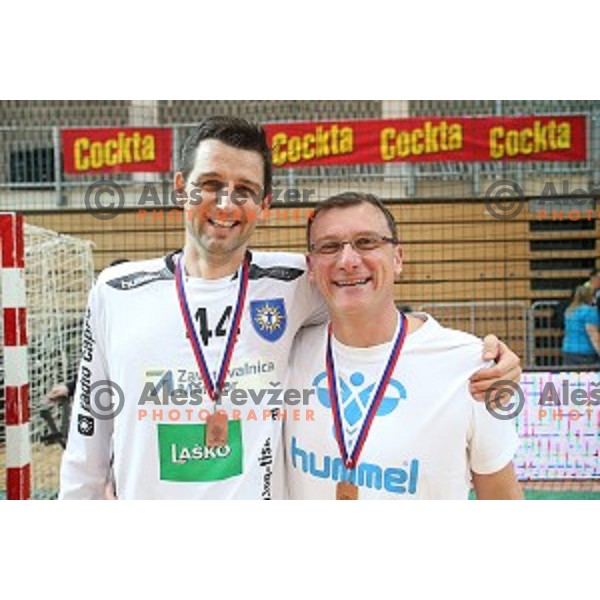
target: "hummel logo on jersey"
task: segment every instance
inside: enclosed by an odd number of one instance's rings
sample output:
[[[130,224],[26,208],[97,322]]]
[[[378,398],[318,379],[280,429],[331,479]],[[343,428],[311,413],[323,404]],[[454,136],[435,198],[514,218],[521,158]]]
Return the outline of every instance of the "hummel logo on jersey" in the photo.
[[[268,278],[283,281],[293,281],[302,276],[305,272],[304,270],[290,267],[279,266],[267,267],[261,267],[253,263],[252,262],[249,272],[249,280],[256,280],[264,278]]]
[[[366,417],[370,401],[374,394],[377,382],[365,382],[365,375],[360,372],[354,372],[347,381],[340,376],[338,382],[341,405],[341,413],[346,436],[351,439],[358,435],[363,422]],[[375,416],[380,417],[389,415],[398,407],[400,400],[406,400],[407,396],[406,390],[400,382],[392,378],[389,383],[385,394]],[[322,372],[314,378],[312,385],[316,391],[319,402],[326,408],[332,408],[329,396],[326,372]]]
[[[327,479],[335,481],[348,481],[362,487],[378,490],[384,490],[391,493],[400,495],[407,494],[413,495],[417,493],[420,467],[420,462],[416,459],[404,462],[402,467],[398,466],[384,467],[380,465],[363,461],[359,462],[355,469],[347,469],[339,456],[321,455],[305,447],[301,447],[296,436],[293,435],[289,452],[293,467],[320,479]]]
[[[400,495],[406,494],[413,495],[417,493],[420,467],[419,459],[405,460],[400,464],[387,467],[362,460],[357,464],[355,469],[347,469],[339,456],[324,455],[314,451],[293,435],[289,452],[293,468],[320,479],[327,479],[335,481],[349,481],[359,486]],[[341,413],[346,441],[352,448],[356,442],[360,429],[364,422],[378,382],[374,381],[365,381],[365,374],[356,371],[347,379],[338,377],[338,390],[341,406]],[[408,399],[406,389],[399,381],[391,378],[375,417],[384,417],[390,415],[399,405],[400,401]],[[321,372],[313,379],[312,384],[320,404],[326,408],[331,409],[326,372]],[[331,435],[335,439],[334,425],[331,426]]]
[[[257,334],[267,341],[274,342],[280,339],[285,331],[287,323],[287,318],[285,306],[283,297],[274,299],[255,301],[250,302],[251,321]]]
[[[153,272],[142,271],[125,275],[108,281],[107,284],[112,287],[119,290],[127,290],[134,289],[155,281],[172,279],[174,277],[167,268],[166,268]]]

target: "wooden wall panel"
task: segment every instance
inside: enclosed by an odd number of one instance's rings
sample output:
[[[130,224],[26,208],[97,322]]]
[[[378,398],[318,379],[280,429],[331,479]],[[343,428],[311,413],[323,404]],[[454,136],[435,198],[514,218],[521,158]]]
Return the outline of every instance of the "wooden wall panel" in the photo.
[[[530,231],[530,222],[539,220],[536,214],[523,210],[515,220],[504,221],[491,218],[483,203],[458,202],[420,203],[388,206],[397,220],[404,253],[404,267],[402,277],[395,287],[397,302],[415,307],[434,302],[502,302],[522,301],[527,305],[536,300],[564,299],[570,290],[552,288],[552,280],[585,279],[590,270],[573,266],[559,270],[550,268],[531,270],[530,260],[583,259],[600,267],[600,221],[596,220],[594,230]],[[84,212],[66,212],[26,214],[26,222],[92,241],[95,245],[95,268],[99,271],[113,260],[124,257],[134,260],[151,258],[180,248],[183,242],[183,213],[172,209],[164,213],[156,211],[129,211],[118,214],[114,219],[102,221]],[[260,222],[252,240],[252,249],[306,253],[306,220],[311,207],[272,210],[266,220]],[[474,323],[467,317],[450,319],[450,326],[469,329],[480,335],[492,331],[508,339],[517,351],[525,353],[525,339],[522,320],[512,314],[499,315],[492,311],[487,316],[478,312]],[[545,281],[548,289],[534,290],[534,282]],[[574,245],[592,239],[584,249]],[[546,248],[532,249],[532,242],[539,246],[541,241]],[[560,331],[551,336],[560,339]]]

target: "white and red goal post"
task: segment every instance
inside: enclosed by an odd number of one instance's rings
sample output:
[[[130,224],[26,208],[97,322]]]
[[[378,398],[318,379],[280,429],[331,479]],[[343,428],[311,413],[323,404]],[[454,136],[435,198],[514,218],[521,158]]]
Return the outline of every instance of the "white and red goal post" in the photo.
[[[6,487],[8,499],[29,499],[31,495],[31,456],[29,392],[27,353],[27,328],[26,293],[24,267],[24,231],[22,215],[13,213],[0,213],[0,238],[1,300],[3,324],[3,358],[4,368],[6,444]]]

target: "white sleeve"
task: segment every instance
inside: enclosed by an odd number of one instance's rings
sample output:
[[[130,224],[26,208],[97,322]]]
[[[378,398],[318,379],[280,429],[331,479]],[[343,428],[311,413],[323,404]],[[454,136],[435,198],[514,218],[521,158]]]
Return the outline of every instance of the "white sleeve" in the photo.
[[[108,380],[109,376],[102,337],[104,331],[102,327],[104,308],[101,301],[99,285],[97,283],[91,290],[89,297],[83,334],[82,356],[73,403],[67,447],[63,455],[61,470],[59,499],[105,499],[105,490],[110,471],[111,447],[113,427],[112,419],[104,419],[95,417],[90,410],[90,386],[97,382]]]
[[[299,292],[299,297],[300,305],[303,310],[303,318],[301,322],[301,326],[318,325],[328,321],[328,314],[327,307],[323,298],[316,286],[308,280],[308,269],[302,280]]]
[[[493,416],[488,412],[485,403],[471,398],[471,407],[472,411],[468,442],[468,446],[471,471],[483,475],[495,473],[510,463],[513,459],[519,444],[514,419],[506,420],[501,420]]]

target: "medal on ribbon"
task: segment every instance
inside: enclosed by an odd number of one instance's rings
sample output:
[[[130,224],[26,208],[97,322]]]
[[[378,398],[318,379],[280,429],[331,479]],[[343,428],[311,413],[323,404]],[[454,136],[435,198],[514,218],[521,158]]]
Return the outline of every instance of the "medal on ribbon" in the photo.
[[[375,392],[353,448],[349,451],[344,429],[338,390],[338,384],[331,340],[332,336],[331,322],[328,327],[326,354],[326,368],[329,394],[334,423],[335,436],[343,463],[347,469],[354,470],[358,462],[375,416],[380,406],[403,347],[407,332],[407,320],[404,314],[400,313],[399,317],[400,321],[398,329],[394,339],[392,349],[386,365]],[[336,486],[336,499],[343,500],[358,500],[358,485],[350,481],[339,481]]]
[[[182,315],[187,333],[200,374],[208,395],[212,401],[216,402],[224,388],[229,367],[238,337],[239,327],[245,304],[249,279],[249,270],[250,266],[249,255],[245,256],[238,278],[239,282],[237,298],[232,320],[226,340],[223,356],[217,374],[216,382],[212,379],[201,344],[196,332],[186,293],[183,272],[183,253],[176,264],[175,275],[177,294]],[[227,445],[228,435],[228,419],[226,413],[216,411],[207,419],[206,438],[206,445],[210,447]]]

